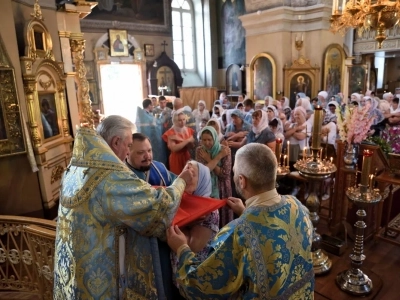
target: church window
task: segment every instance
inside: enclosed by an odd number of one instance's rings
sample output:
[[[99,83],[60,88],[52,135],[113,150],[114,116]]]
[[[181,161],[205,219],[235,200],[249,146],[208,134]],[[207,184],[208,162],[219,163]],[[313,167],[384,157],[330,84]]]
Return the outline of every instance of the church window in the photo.
[[[191,2],[187,0],[173,0],[171,4],[172,8],[173,51],[174,60],[181,70],[195,70],[194,59],[195,55],[194,50],[194,33],[193,10],[193,6]]]

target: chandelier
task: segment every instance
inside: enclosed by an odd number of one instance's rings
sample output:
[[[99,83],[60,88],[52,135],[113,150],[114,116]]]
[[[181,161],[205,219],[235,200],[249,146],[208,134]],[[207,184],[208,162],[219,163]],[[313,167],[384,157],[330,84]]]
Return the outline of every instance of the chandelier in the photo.
[[[399,22],[400,10],[400,0],[395,1],[389,0],[343,0],[342,5],[339,7],[339,0],[333,0],[332,15],[330,20],[331,24],[331,31],[335,33],[339,32],[343,34],[350,28],[358,29],[358,34],[361,35],[363,31],[372,30],[376,30],[375,39],[378,43],[378,48],[382,48],[382,43],[386,38],[386,30],[392,28]]]

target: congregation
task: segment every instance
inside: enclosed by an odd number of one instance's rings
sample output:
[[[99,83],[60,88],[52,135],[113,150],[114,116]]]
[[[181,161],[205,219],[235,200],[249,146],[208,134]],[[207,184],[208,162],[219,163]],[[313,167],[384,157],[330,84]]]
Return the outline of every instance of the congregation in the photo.
[[[199,100],[197,108],[193,110],[177,97],[169,108],[165,97],[143,100],[143,109],[138,108],[137,134],[134,124],[120,116],[108,116],[97,126],[97,132],[83,128],[78,130],[72,160],[62,181],[56,245],[54,293],[59,299],[101,295],[106,299],[207,299],[215,298],[262,299],[277,297],[284,299],[313,299],[314,275],[311,253],[313,227],[307,209],[292,195],[281,196],[276,189],[278,165],[288,163],[290,167],[310,145],[314,110],[318,106],[324,109],[321,139],[335,148],[335,140],[341,137],[340,125],[347,111],[359,112],[368,119],[367,135],[385,137],[391,142],[390,129],[399,124],[398,94],[384,93],[382,101],[367,90],[366,95],[354,94],[347,98],[340,94],[328,98],[328,92],[320,91],[312,101],[300,92],[294,107],[290,107],[288,97],[276,100],[271,97],[255,103],[243,95],[234,106],[223,92],[210,111],[206,109],[204,101]],[[171,225],[184,193],[217,199],[227,199],[227,205],[181,228]],[[154,159],[153,154],[163,149],[168,153],[168,159],[160,161]],[[160,136],[146,133],[154,130],[150,126],[157,126]],[[280,154],[275,150],[278,144],[286,145]],[[144,118],[158,120],[143,126]],[[100,267],[94,262],[99,259],[106,262]],[[64,266],[71,264],[75,267],[66,272]],[[288,154],[287,162],[281,159],[284,151]],[[85,242],[81,237],[90,235],[91,239]],[[119,245],[114,252],[112,244]]]

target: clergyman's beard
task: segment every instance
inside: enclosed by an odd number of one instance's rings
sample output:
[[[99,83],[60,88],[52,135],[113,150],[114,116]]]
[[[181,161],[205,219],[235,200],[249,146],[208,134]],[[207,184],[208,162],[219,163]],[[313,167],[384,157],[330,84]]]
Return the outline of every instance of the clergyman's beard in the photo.
[[[145,172],[149,170],[150,170],[151,166],[151,165],[147,166],[141,166],[139,167],[139,171]]]

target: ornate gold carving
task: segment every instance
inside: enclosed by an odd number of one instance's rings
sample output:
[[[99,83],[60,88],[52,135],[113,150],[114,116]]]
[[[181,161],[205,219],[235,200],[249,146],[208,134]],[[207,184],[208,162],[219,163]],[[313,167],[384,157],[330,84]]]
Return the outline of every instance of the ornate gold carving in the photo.
[[[39,83],[40,85],[45,91],[51,86],[52,82],[51,80],[50,80],[46,82],[45,82],[40,79],[39,78]]]
[[[34,8],[34,12],[32,13],[31,14],[32,17],[39,20],[43,21],[44,20],[42,15],[41,8],[38,2],[38,0],[35,0]]]
[[[0,140],[0,156],[5,156],[23,153],[25,152],[25,142],[23,133],[23,129],[21,121],[19,104],[14,71],[12,68],[4,68],[0,67],[0,107],[4,108],[0,112],[0,117],[4,120],[3,122],[4,128],[0,128],[3,136]],[[2,44],[1,37],[0,39],[1,44]]]
[[[55,182],[60,180],[64,171],[64,167],[63,167],[59,165],[55,167],[54,167],[52,171],[51,178],[51,184],[53,184]]]
[[[29,70],[30,71],[32,67],[32,63],[28,61],[26,63],[25,61],[25,66],[26,70]]]
[[[57,81],[57,91],[59,92],[60,98],[61,117],[62,119],[62,130],[65,137],[66,135],[66,137],[70,135],[69,132],[68,119],[67,106],[64,91],[65,82],[63,82],[59,81],[58,83]]]
[[[75,81],[78,87],[77,93],[78,99],[78,106],[79,110],[81,127],[87,127],[94,128],[94,123],[93,119],[94,115],[91,108],[91,104],[89,96],[89,86],[88,82],[86,78],[86,70],[83,59],[83,53],[85,49],[85,40],[80,38],[76,39],[71,39],[71,48],[76,75],[75,76]],[[71,37],[79,37],[81,34],[71,34]]]

